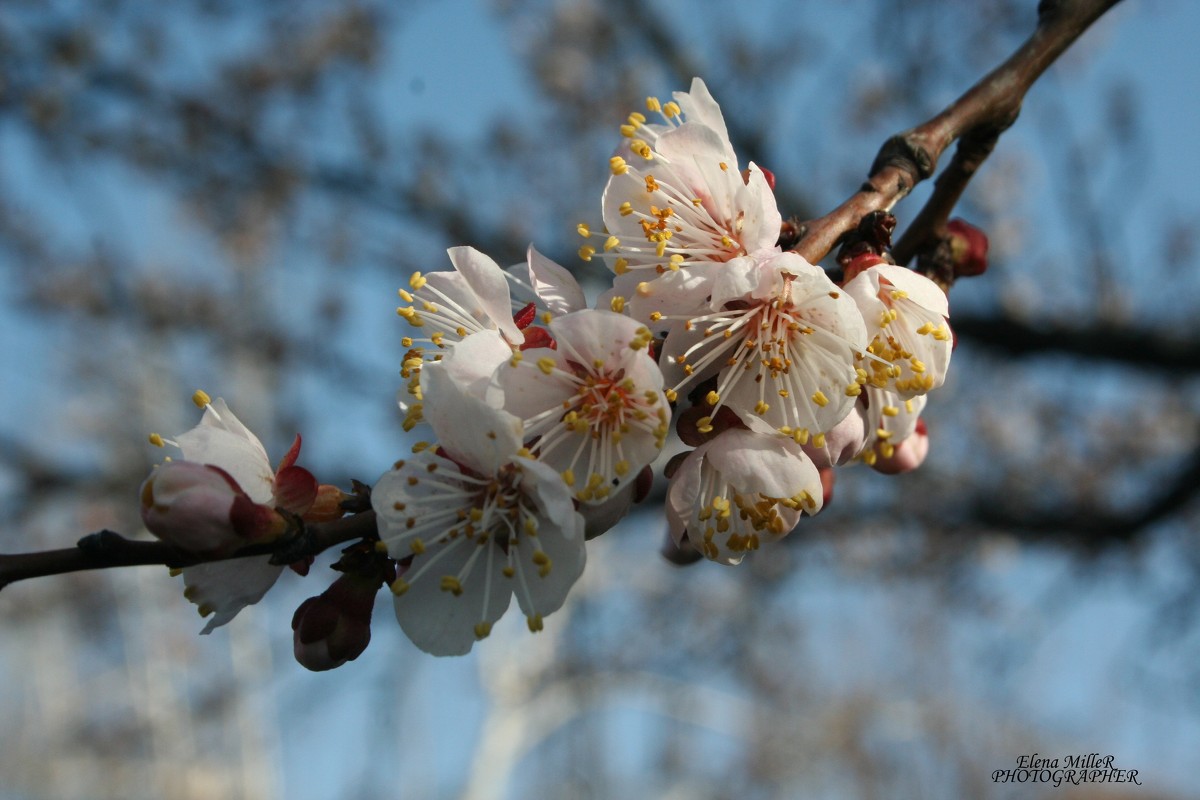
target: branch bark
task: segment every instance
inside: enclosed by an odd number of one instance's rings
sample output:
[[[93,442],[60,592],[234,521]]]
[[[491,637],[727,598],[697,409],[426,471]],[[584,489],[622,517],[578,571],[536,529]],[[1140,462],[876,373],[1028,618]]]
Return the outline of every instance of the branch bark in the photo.
[[[378,538],[374,510],[366,512],[324,523],[310,523],[305,525],[296,536],[279,542],[248,547],[227,556],[217,557],[201,557],[159,541],[134,541],[112,531],[105,530],[82,537],[74,548],[16,554],[0,554],[0,590],[18,580],[88,570],[141,565],[161,565],[177,568],[250,556],[271,554],[280,559],[280,563],[292,563],[346,541]]]
[[[800,224],[801,237],[794,249],[813,264],[824,258],[846,233],[853,231],[864,216],[873,211],[888,211],[918,183],[934,175],[939,158],[954,141],[962,139],[954,160],[939,181],[932,198],[896,247],[909,257],[944,231],[945,221],[972,176],[993,148],[1000,134],[1016,120],[1025,95],[1035,81],[1088,27],[1120,0],[1042,0],[1038,7],[1038,24],[1032,35],[1008,59],[935,117],[885,142],[871,167],[869,178],[856,194],[825,216]]]

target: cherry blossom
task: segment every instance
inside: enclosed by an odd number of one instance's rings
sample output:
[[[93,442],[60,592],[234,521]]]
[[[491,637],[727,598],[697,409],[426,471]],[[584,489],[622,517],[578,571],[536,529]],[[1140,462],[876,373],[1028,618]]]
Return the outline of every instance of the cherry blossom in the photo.
[[[277,470],[272,468],[263,444],[228,408],[223,399],[211,400],[207,394],[197,391],[192,402],[205,410],[199,424],[171,441],[154,434],[150,441],[159,446],[170,444],[179,448],[185,462],[215,467],[227,474],[253,503],[282,508],[296,514],[303,514],[311,509],[321,492],[311,473],[295,465],[300,447],[299,436]],[[284,567],[271,564],[269,555],[242,558],[201,564],[184,568],[185,597],[197,605],[202,616],[211,618],[201,633],[207,634],[230,621],[246,606],[257,603],[275,583]]]
[[[600,502],[632,480],[659,454],[667,434],[670,416],[661,372],[647,351],[652,335],[643,325],[627,317],[604,311],[582,310],[552,320],[548,326],[557,348],[535,348],[513,356],[496,374],[495,383],[501,394],[504,408],[524,420],[526,437],[537,441],[530,447],[542,462],[558,470],[578,500],[591,503]]]
[[[675,396],[688,386],[717,374],[717,385],[705,399],[714,412],[726,405],[744,419],[754,416],[803,445],[812,440],[817,448],[825,447],[824,435],[845,418],[859,394],[867,332],[855,304],[819,269],[791,251],[763,259],[743,258],[730,263],[714,283],[709,312],[672,318],[665,346],[664,372]]]
[[[439,656],[468,653],[474,642],[487,636],[515,594],[531,631],[541,630],[544,616],[560,608],[585,563],[583,518],[575,511],[568,488],[556,470],[538,461],[523,447],[521,419],[463,390],[443,368],[430,365],[425,378],[429,422],[440,442],[396,463],[380,480],[372,492],[372,504],[378,514],[381,541],[391,556],[399,561],[403,572],[392,583],[396,615],[402,629],[419,648]]]
[[[902,267],[881,264],[866,269],[845,284],[844,289],[856,302],[867,325],[870,342],[866,350],[876,357],[866,363],[870,385],[908,397],[923,394],[942,385],[949,363],[952,347],[952,334],[947,323],[948,305],[945,293],[928,278]]]
[[[696,78],[689,93],[675,93],[673,101],[663,104],[656,98],[647,98],[647,110],[663,119],[661,124],[648,123],[645,114],[632,113],[620,130],[628,141],[624,149],[610,160],[611,175],[602,200],[605,232],[593,232],[585,223],[579,226],[580,235],[602,239],[599,247],[586,243],[579,252],[586,261],[600,255],[616,274],[613,291],[601,301],[627,307],[635,318],[648,323],[651,312],[684,313],[702,305],[711,283],[724,263],[740,256],[776,249],[782,219],[765,171],[751,163],[743,174],[731,145],[721,111],[702,80]]]
[[[815,515],[822,507],[823,490],[818,470],[799,445],[788,437],[731,428],[688,454],[672,477],[667,498],[667,518],[674,543],[679,546],[686,537],[692,546],[708,558],[726,564],[739,564],[747,551],[759,549],[762,539],[779,539],[792,530],[804,512]]]

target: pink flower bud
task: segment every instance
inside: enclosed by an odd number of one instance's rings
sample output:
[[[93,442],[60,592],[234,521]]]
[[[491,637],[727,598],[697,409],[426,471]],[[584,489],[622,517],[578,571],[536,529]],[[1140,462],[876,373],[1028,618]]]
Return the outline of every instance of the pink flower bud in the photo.
[[[270,507],[254,503],[226,471],[214,466],[185,461],[170,461],[157,468],[141,487],[141,514],[147,529],[160,539],[189,552],[207,555],[225,555],[254,542],[270,541],[286,530],[286,522]]]
[[[321,595],[308,598],[296,610],[292,622],[295,659],[304,667],[313,671],[323,671],[336,668],[358,657],[367,647],[371,638],[370,625],[375,596],[382,582],[363,575],[348,573],[341,576]]]

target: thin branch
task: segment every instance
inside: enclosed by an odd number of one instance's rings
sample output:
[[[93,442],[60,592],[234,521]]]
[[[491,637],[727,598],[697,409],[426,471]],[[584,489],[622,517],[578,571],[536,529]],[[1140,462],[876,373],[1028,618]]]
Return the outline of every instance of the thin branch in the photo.
[[[911,251],[915,242],[928,242],[928,231],[946,222],[942,217],[956,202],[966,185],[999,136],[1017,118],[1024,96],[1033,83],[1091,24],[1120,0],[1042,0],[1038,7],[1039,19],[1034,33],[1012,56],[939,114],[923,124],[890,138],[882,147],[862,188],[833,212],[800,225],[801,239],[794,249],[813,264],[825,257],[845,234],[853,230],[867,213],[880,210],[888,211],[918,183],[934,175],[939,157],[955,140],[964,139],[948,176],[938,186],[919,228],[915,222],[904,238],[912,237],[903,247]]]
[[[1073,541],[1087,547],[1099,548],[1110,544],[1134,542],[1153,525],[1183,512],[1193,506],[1200,491],[1200,448],[1196,448],[1178,470],[1174,480],[1163,487],[1137,508],[1123,513],[1092,508],[1088,509],[1072,508],[1065,512],[1051,513],[1039,509],[1024,511],[1012,504],[997,504],[992,497],[979,499],[971,510],[971,519],[987,525],[1003,528],[1022,538],[1033,540],[1052,540],[1058,543]]]
[[[258,555],[274,555],[283,563],[295,562],[346,541],[377,538],[375,512],[368,511],[329,522],[305,524],[296,536],[280,542],[248,547],[229,555],[217,557],[202,557],[179,549],[161,541],[134,541],[112,531],[105,530],[85,536],[73,548],[17,554],[0,554],[0,589],[14,582],[25,579],[88,570],[141,565],[161,565],[178,568],[204,563]]]
[[[968,338],[980,345],[1013,356],[1068,354],[1082,358],[1166,372],[1173,376],[1180,371],[1200,373],[1200,346],[1195,341],[1171,337],[1164,332],[1145,328],[1097,323],[1081,326],[1070,326],[1058,324],[1034,324],[1010,317],[1000,316],[992,317],[963,314],[953,317],[955,336]]]

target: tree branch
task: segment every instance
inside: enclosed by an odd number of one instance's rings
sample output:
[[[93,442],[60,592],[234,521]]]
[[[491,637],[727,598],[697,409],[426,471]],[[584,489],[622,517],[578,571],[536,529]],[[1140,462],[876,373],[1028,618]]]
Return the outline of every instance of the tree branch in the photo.
[[[0,554],[0,590],[17,580],[88,570],[141,565],[162,565],[175,568],[250,556],[271,554],[279,558],[281,563],[290,563],[321,552],[340,543],[360,539],[372,539],[378,536],[374,511],[368,511],[329,522],[305,524],[295,536],[272,544],[250,546],[227,556],[204,557],[181,550],[161,541],[134,541],[112,531],[105,530],[82,537],[74,548],[16,554]]]
[[[1200,346],[1194,341],[1171,337],[1160,331],[1129,326],[1094,324],[1075,326],[1030,323],[1010,317],[958,315],[953,318],[953,327],[956,337],[970,339],[985,347],[1015,356],[1067,353],[1078,357],[1154,370],[1200,372]]]
[[[1039,21],[1033,34],[1013,55],[935,117],[886,141],[873,163],[867,183],[843,204],[825,216],[800,225],[801,239],[794,249],[813,264],[825,257],[846,233],[852,232],[867,213],[880,210],[888,211],[918,183],[934,175],[940,155],[957,139],[962,138],[958,153],[927,206],[901,241],[905,253],[915,252],[916,245],[929,242],[935,229],[940,228],[980,163],[990,152],[1000,134],[1016,120],[1025,94],[1033,83],[1091,24],[1120,0],[1043,0],[1038,5]]]
[[[1070,541],[1086,547],[1099,548],[1109,544],[1132,542],[1153,525],[1182,512],[1193,505],[1200,490],[1200,448],[1196,448],[1179,468],[1174,480],[1149,497],[1140,507],[1122,513],[1100,509],[1069,508],[1066,512],[1050,513],[1042,509],[1023,510],[1014,503],[999,504],[991,497],[977,499],[972,508],[971,518],[986,525],[1005,529],[1022,538],[1033,540],[1052,540],[1059,543]]]

